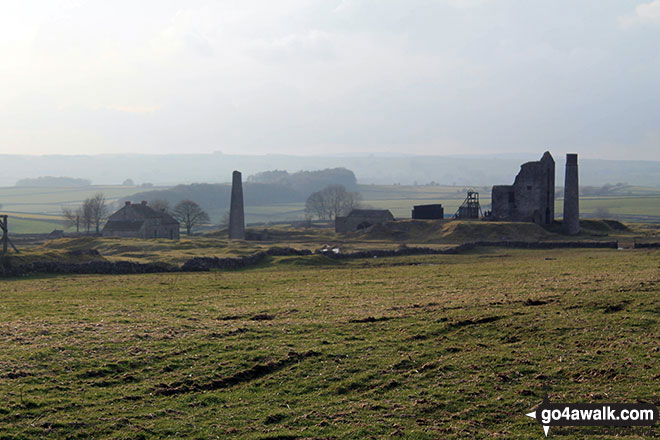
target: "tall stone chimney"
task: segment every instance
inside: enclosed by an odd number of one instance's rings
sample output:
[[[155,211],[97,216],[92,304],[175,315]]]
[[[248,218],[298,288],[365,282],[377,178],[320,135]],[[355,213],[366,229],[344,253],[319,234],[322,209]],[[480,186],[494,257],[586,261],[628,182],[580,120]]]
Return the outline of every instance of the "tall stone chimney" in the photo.
[[[229,224],[229,239],[245,239],[244,208],[242,186],[242,177],[239,171],[233,171]]]
[[[578,234],[580,230],[579,219],[579,191],[578,168],[578,154],[567,154],[566,158],[565,181],[564,196],[563,229],[564,233],[570,235],[574,235]]]

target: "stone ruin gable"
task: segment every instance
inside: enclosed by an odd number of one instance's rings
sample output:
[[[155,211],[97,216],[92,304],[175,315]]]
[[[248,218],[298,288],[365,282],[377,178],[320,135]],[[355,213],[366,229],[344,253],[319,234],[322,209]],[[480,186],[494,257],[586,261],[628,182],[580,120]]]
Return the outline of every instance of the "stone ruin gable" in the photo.
[[[180,239],[180,226],[179,222],[167,213],[154,210],[143,201],[141,204],[133,204],[127,201],[123,207],[109,217],[107,222],[103,229],[102,235],[105,236],[144,238],[159,238]]]
[[[501,221],[519,221],[532,222],[542,225],[550,225],[554,220],[555,180],[555,164],[554,160],[549,152],[545,152],[540,160],[523,164],[520,171],[516,177],[513,185],[502,185],[494,186],[492,190],[492,208],[491,219]]]
[[[377,224],[382,224],[394,221],[394,217],[389,210],[380,210],[354,209],[349,215],[344,217],[338,216],[335,220],[335,231],[338,233],[348,233],[367,228]]]

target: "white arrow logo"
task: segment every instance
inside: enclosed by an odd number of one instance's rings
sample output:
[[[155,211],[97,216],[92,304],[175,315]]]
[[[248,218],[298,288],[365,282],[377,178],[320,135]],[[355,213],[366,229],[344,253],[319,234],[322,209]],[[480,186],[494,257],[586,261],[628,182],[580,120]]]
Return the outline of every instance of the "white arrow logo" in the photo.
[[[536,411],[528,413],[527,412],[526,416],[532,418],[536,420]],[[548,436],[549,431],[550,427],[545,425],[543,425],[544,432],[546,437]]]

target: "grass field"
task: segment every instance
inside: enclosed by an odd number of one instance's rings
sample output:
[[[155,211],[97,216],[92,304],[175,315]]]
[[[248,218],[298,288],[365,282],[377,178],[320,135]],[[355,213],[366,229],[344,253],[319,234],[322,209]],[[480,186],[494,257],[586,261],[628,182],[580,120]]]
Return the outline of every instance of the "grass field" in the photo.
[[[86,236],[43,241],[19,243],[20,254],[11,253],[9,258],[16,265],[39,261],[66,261],[75,263],[81,254],[71,251],[94,250],[100,254],[93,258],[113,261],[129,261],[141,263],[162,262],[179,265],[194,257],[236,257],[249,255],[275,247],[293,247],[314,252],[326,246],[339,248],[341,253],[347,253],[364,250],[395,250],[402,246],[423,247],[442,249],[468,242],[483,241],[566,241],[568,237],[545,229],[533,223],[519,223],[449,220],[442,222],[426,220],[405,220],[377,226],[367,230],[348,235],[336,234],[330,224],[319,224],[309,228],[278,225],[265,228],[248,228],[248,233],[262,233],[267,229],[267,239],[243,241],[228,240],[226,229],[192,237],[184,236],[179,240],[157,239],[144,239]],[[620,226],[615,230],[606,222],[598,220],[583,220],[581,234],[571,239],[591,241],[618,241],[621,247],[632,248],[635,242],[658,241],[659,229],[650,224],[626,226],[615,222],[609,222]],[[561,225],[557,224],[553,229],[561,231]]]
[[[143,190],[134,186],[123,186],[117,185],[111,186],[105,185],[103,186],[71,187],[61,188],[55,187],[51,188],[37,187],[0,187],[0,202],[4,210],[26,213],[37,213],[55,215],[60,215],[62,205],[78,205],[86,198],[98,192],[104,193],[109,203]]]
[[[62,219],[58,216],[49,216],[38,214],[29,214],[9,212],[0,210],[0,215],[8,215],[9,217],[8,221],[11,234],[38,234],[49,233],[56,229],[63,229],[62,224]]]
[[[0,393],[5,403],[0,408],[0,437],[4,439],[45,438],[82,438],[147,439],[153,438],[344,439],[379,438],[441,439],[488,438],[524,439],[543,437],[540,426],[525,416],[548,393],[553,402],[652,402],[659,406],[660,284],[659,251],[571,250],[531,251],[490,249],[461,255],[388,258],[337,262],[321,256],[273,258],[257,269],[224,272],[122,276],[49,276],[0,281]],[[651,429],[553,428],[550,434],[573,440],[585,437],[637,439],[660,436],[658,426]]]

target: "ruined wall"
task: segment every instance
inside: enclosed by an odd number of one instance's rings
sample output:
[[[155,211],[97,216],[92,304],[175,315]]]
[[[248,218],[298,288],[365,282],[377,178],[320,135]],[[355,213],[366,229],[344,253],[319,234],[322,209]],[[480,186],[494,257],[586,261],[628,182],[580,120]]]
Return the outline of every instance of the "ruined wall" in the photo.
[[[353,210],[349,215],[344,217],[338,216],[335,220],[335,231],[338,233],[348,233],[367,228],[377,224],[382,224],[394,221],[394,217],[389,210]]]
[[[550,153],[546,152],[540,161],[524,163],[519,173],[516,177],[513,185],[504,185],[494,186],[492,190],[492,208],[491,219],[502,221],[521,221],[532,222],[542,225],[547,225],[552,223],[554,219],[555,162]]]

